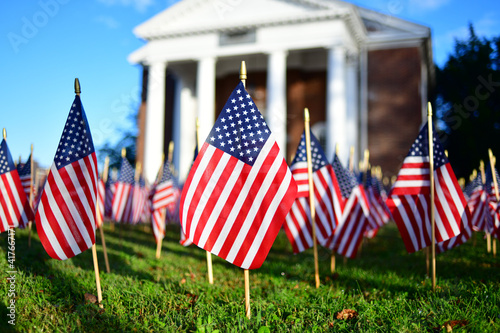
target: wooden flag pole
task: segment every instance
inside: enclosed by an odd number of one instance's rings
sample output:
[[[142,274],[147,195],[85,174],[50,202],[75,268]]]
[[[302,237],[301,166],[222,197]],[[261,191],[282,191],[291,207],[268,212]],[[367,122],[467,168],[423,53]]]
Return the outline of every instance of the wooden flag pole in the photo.
[[[110,270],[108,258],[104,232],[103,227],[104,229],[104,222],[101,218],[100,210],[99,205],[96,205],[97,212],[97,216],[100,232],[103,249],[103,251],[105,262],[106,269],[107,273],[110,273]],[[109,167],[109,158],[107,155],[104,162],[103,175],[103,181],[105,184],[104,176],[105,171],[107,174],[107,170]]]
[[[497,203],[499,203],[500,201],[500,196],[498,186],[498,178],[497,180],[496,175],[495,168],[496,160],[495,155],[494,157],[491,149],[488,150],[489,154],[490,164],[492,172],[492,175]],[[497,240],[493,239],[493,256],[496,257],[496,241]]]
[[[100,308],[103,308],[102,299],[102,293],[101,289],[99,273],[99,269],[97,255],[96,246],[95,241],[92,246],[92,253],[96,280],[97,296],[98,304]],[[75,95],[80,96],[81,91],[80,84],[78,78],[75,78],[74,84],[75,90]]]
[[[246,316],[249,320],[251,318],[250,301],[250,286],[249,275],[249,271],[248,269],[244,269],[244,273],[245,301],[245,308]],[[247,73],[245,60],[241,62],[240,71],[240,79],[244,87],[246,88]]]
[[[29,203],[31,208],[33,208],[33,189],[34,169],[33,148],[33,144],[31,144],[30,151],[30,186]],[[28,238],[28,247],[31,247],[32,226],[32,221],[29,221],[28,226],[29,231]]]
[[[436,268],[435,245],[435,212],[434,201],[435,203],[434,194],[434,178],[433,147],[433,141],[432,118],[432,107],[430,102],[428,102],[428,122],[429,160],[430,187],[430,207],[431,229],[431,257],[432,279],[432,291],[435,292],[436,284]]]
[[[310,125],[310,117],[309,112],[306,107],[304,110],[305,136],[306,147],[307,161],[308,177],[309,191],[309,199],[311,218],[312,227],[313,247],[315,274],[315,283],[317,289],[320,285],[319,270],[318,260],[317,243],[316,234],[315,213],[315,209],[314,190],[312,168],[311,152]]]
[[[213,276],[212,257],[210,252],[206,250],[207,270],[207,274],[209,282],[209,284],[213,284],[214,282]],[[199,134],[199,126],[200,128],[199,122],[199,118],[196,118],[196,141],[199,151],[201,148],[201,144]]]

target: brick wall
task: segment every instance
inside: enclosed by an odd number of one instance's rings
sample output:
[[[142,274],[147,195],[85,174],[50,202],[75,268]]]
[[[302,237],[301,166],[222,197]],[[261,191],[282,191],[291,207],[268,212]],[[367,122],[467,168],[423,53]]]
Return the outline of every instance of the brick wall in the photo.
[[[370,152],[370,161],[372,165],[380,165],[385,175],[389,176],[397,174],[402,163],[417,135],[422,122],[420,89],[421,79],[421,58],[418,48],[402,48],[400,49],[393,49],[370,51],[368,55],[368,148]]]

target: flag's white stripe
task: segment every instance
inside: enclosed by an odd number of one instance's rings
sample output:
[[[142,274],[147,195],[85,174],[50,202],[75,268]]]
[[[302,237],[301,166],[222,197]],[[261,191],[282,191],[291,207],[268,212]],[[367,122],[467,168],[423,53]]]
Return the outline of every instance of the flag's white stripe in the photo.
[[[186,194],[184,198],[181,220],[181,225],[183,230],[186,231],[187,229],[187,215],[191,207],[191,202],[193,198],[194,194],[198,188],[197,184],[199,184],[202,176],[204,176],[204,172],[209,164],[213,154],[216,148],[208,144],[206,149],[191,180],[191,183]],[[195,227],[191,224],[190,229],[191,234],[185,236],[192,240],[191,235],[194,235]]]
[[[427,156],[408,156],[404,159],[404,163],[402,164],[413,163],[422,163],[429,162],[429,157]]]
[[[58,239],[54,233],[48,221],[46,216],[44,203],[41,199],[37,209],[40,219],[41,227],[47,238],[51,246],[59,259],[64,260],[68,258],[64,252],[60,244]],[[48,184],[47,182],[44,188],[44,192],[48,195],[47,192]],[[49,203],[49,210],[54,211],[50,205]]]
[[[267,206],[267,210],[264,218],[256,236],[242,264],[241,268],[248,268],[254,260],[261,245],[262,241],[265,237],[272,222],[272,220],[283,198],[286,194],[290,185],[292,178],[291,172],[287,168],[285,176],[281,182],[280,186],[271,203]],[[274,178],[279,169],[280,169],[284,159],[278,154],[268,174],[272,173],[272,177],[266,177],[265,182],[269,182],[269,186],[271,186]],[[252,221],[249,221],[248,225],[250,226]],[[237,248],[234,244],[233,249]],[[274,172],[270,171],[276,168]],[[266,189],[262,196],[268,190]],[[241,230],[239,234],[243,234]]]
[[[18,227],[19,225],[17,217],[9,197],[8,190],[5,185],[6,185],[4,182],[0,181],[1,186],[0,187],[1,192],[4,199],[5,200],[6,208],[5,214],[8,214],[9,218],[6,217],[6,221],[10,220],[14,222],[14,227]],[[12,188],[10,184],[9,177],[8,177],[10,173],[8,173],[3,175],[6,179],[9,187]],[[10,226],[8,226],[6,230],[8,230]]]
[[[211,232],[221,213],[224,209],[224,206],[228,199],[232,191],[227,189],[233,189],[238,180],[241,172],[245,164],[239,160],[238,160],[225,185],[221,192],[216,204],[215,204],[211,213],[207,220],[197,245],[203,248],[211,233]],[[218,180],[223,173],[229,159],[231,155],[225,154],[224,155],[216,169],[212,175]],[[217,183],[216,181],[210,183],[211,186],[210,193],[206,193],[206,199],[210,199],[210,194]]]
[[[223,153],[211,175],[203,192],[200,196],[200,198],[196,206],[196,209],[191,220],[191,226],[189,238],[194,239],[199,221],[208,202],[212,197],[212,192],[216,187],[219,179],[224,172],[231,155]],[[220,201],[220,197],[219,198],[214,208],[210,217],[207,221],[201,235],[204,239],[206,241],[212,229],[213,225],[217,220],[219,215],[217,212],[221,211],[229,194],[222,190],[220,196],[224,197],[224,201]],[[205,242],[201,243],[201,238],[197,245],[203,248]],[[231,182],[234,183],[233,179],[229,178]],[[237,173],[242,169],[239,167]],[[231,178],[235,175],[231,174]]]
[[[427,175],[430,173],[429,168],[416,168],[410,167],[412,168],[401,168],[398,174],[398,176],[408,176],[419,175],[419,176],[423,175]]]
[[[414,188],[429,187],[430,185],[430,181],[428,180],[397,180],[394,186],[394,188]]]
[[[262,183],[255,194],[255,198],[244,220],[232,246],[226,257],[229,262],[233,262],[240,249],[241,244],[243,243],[254,221],[255,215],[261,209],[262,201],[268,191],[270,186],[273,185],[273,181],[278,170],[279,170],[284,159],[279,155],[277,155],[268,170]],[[277,205],[275,201],[276,197],[280,195],[280,191],[284,183],[291,178],[291,173],[287,172],[287,175],[281,184],[279,190],[271,202],[267,205],[265,214],[258,232],[255,237],[252,245],[248,250],[246,257],[241,267],[246,268],[250,265],[254,257],[254,252],[259,249],[253,249],[257,239],[257,248],[261,243],[261,239],[265,235],[261,234],[263,227],[267,232],[267,228],[271,221],[269,214],[271,210],[273,215]],[[241,202],[244,202],[249,193],[249,189],[256,184],[254,179],[260,172],[260,166],[268,156],[269,152],[272,148],[274,143],[274,139],[268,139],[257,159],[251,171],[255,170],[252,178],[251,183],[247,180],[242,191],[240,192],[239,197],[243,197]],[[233,214],[236,218],[239,209]],[[232,218],[231,225],[235,224],[234,218]],[[251,261],[246,264],[247,260]]]

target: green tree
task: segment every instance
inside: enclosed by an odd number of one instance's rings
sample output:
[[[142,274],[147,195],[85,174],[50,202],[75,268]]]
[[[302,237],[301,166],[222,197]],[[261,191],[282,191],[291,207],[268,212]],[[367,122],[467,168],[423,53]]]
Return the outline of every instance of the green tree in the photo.
[[[440,138],[449,153],[449,159],[457,176],[468,178],[473,169],[477,168],[480,160],[488,161],[488,148],[492,149],[495,155],[500,152],[500,43],[500,36],[490,39],[477,37],[472,24],[469,24],[469,38],[465,40],[456,40],[454,51],[449,57],[443,68],[436,67],[436,81],[437,85],[436,94],[437,123],[440,131]]]

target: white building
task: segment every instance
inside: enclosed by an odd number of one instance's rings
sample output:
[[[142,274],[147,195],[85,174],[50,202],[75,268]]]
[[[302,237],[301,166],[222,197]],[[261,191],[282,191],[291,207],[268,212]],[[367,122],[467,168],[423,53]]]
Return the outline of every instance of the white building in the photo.
[[[181,180],[185,179],[192,161],[195,144],[195,118],[199,118],[201,140],[205,140],[221,108],[237,83],[241,60],[246,61],[248,73],[247,87],[287,158],[296,150],[303,128],[302,114],[304,107],[310,108],[312,128],[324,143],[327,156],[332,156],[337,143],[342,161],[347,161],[350,146],[355,147],[356,160],[365,148],[370,149],[372,165],[381,165],[384,173],[395,174],[415,137],[426,111],[430,83],[433,79],[430,28],[337,0],[183,0],[133,29],[136,35],[147,43],[129,56],[129,61],[143,67],[143,88],[138,145],[138,160],[142,161],[146,179],[153,180],[160,166],[161,156],[167,150],[169,140],[175,141],[174,163]]]

